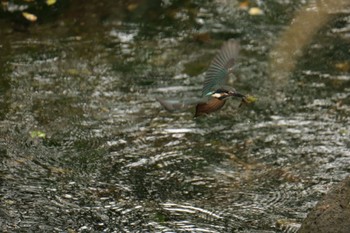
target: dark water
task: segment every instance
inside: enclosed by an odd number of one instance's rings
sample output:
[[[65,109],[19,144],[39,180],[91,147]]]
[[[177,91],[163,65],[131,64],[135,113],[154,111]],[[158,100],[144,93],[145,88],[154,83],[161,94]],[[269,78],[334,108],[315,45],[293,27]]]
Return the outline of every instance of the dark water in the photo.
[[[208,3],[181,1],[138,1],[134,5],[103,1],[99,4],[70,5],[61,16],[51,22],[34,24],[24,31],[13,30],[13,24],[4,20],[0,21],[0,100],[1,106],[0,121],[0,196],[0,229],[5,232],[296,232],[308,212],[331,186],[346,177],[350,171],[350,100],[350,41],[349,37],[350,11],[333,12],[334,17],[315,35],[311,44],[307,46],[294,71],[284,85],[277,90],[270,80],[268,56],[281,31],[287,28],[295,10],[304,4],[285,1],[263,3],[264,16],[252,16],[229,1],[221,1]],[[221,44],[229,38],[241,40],[242,51],[233,86],[242,93],[249,93],[259,98],[255,104],[238,109],[239,101],[231,101],[222,111],[202,119],[193,119],[193,108],[186,112],[168,113],[154,100],[158,97],[177,97],[188,98],[200,96],[205,69]]]

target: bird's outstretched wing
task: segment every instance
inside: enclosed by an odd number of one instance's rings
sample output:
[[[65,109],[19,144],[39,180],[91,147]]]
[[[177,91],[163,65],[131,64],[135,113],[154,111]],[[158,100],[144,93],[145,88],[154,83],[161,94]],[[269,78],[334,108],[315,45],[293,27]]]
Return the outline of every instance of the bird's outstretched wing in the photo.
[[[212,61],[206,73],[204,84],[202,91],[202,95],[205,96],[219,88],[225,85],[227,81],[228,74],[233,71],[233,67],[238,57],[240,47],[238,42],[234,39],[230,39],[230,40],[224,43],[219,53],[215,57]]]

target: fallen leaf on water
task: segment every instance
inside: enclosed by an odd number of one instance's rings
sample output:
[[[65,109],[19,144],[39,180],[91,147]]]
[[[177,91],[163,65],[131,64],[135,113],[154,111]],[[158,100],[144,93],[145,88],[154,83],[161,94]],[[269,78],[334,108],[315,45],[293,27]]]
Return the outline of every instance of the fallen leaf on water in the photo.
[[[28,21],[35,22],[37,20],[37,16],[36,16],[33,14],[26,12],[22,12],[23,17],[27,19]]]
[[[128,5],[127,8],[128,10],[132,12],[133,11],[137,9],[139,5],[136,3],[132,3]]]
[[[248,10],[249,6],[249,1],[247,0],[244,1],[239,3],[239,9],[244,10]]]
[[[263,15],[264,14],[263,10],[259,9],[261,8],[255,7],[253,7],[249,9],[248,14],[251,15]]]
[[[50,6],[51,5],[55,4],[56,2],[56,0],[46,0],[46,4]]]
[[[211,37],[209,33],[205,32],[206,33],[198,33],[193,35],[194,40],[202,43],[206,43],[210,41],[211,39]]]
[[[335,64],[336,69],[343,72],[349,72],[350,70],[350,61],[343,61],[345,62],[340,62]]]

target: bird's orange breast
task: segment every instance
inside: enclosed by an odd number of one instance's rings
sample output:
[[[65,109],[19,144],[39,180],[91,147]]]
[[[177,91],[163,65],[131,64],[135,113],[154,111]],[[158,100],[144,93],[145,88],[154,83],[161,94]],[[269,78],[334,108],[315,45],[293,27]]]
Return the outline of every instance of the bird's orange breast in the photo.
[[[216,111],[223,107],[225,103],[225,100],[221,100],[217,98],[211,98],[208,102],[202,103],[197,104],[196,109],[195,117],[211,113]]]

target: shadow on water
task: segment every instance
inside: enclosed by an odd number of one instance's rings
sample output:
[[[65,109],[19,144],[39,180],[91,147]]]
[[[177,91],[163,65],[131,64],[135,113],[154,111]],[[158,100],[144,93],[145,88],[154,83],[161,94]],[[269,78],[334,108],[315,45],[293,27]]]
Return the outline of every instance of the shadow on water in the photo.
[[[1,29],[0,102],[2,107],[0,129],[1,186],[0,229],[4,231],[75,232],[296,232],[308,212],[333,183],[341,180],[349,174],[350,155],[349,126],[349,92],[350,88],[349,63],[349,9],[333,13],[334,17],[321,28],[299,59],[292,74],[278,96],[269,80],[269,55],[279,34],[293,18],[293,10],[303,6],[302,2],[290,4],[285,1],[255,5],[265,12],[261,15],[252,15],[234,3],[223,1],[203,4],[199,1],[138,1],[127,3],[104,1],[83,4],[71,3],[54,22],[33,24],[27,28],[27,32],[17,32],[8,22],[0,21]],[[193,110],[169,114],[154,100],[158,97],[194,98],[200,95],[206,67],[223,42],[230,38],[240,39],[242,48],[240,60],[231,84],[242,93],[249,93],[260,98],[256,104],[237,108],[240,102],[230,101],[223,110],[204,118],[193,119]]]

